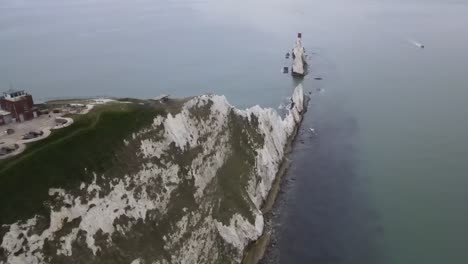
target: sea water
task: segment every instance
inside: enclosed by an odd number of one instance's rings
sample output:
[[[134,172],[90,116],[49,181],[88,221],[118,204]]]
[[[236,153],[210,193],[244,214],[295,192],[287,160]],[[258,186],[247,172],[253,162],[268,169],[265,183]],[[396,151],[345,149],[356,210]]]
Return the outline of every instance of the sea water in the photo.
[[[286,101],[296,83],[288,75],[280,74],[285,53],[290,50],[297,32],[303,32],[304,44],[311,60],[311,73],[303,82],[305,93],[311,93],[311,104],[291,156],[293,161],[287,178],[295,179],[285,190],[284,205],[280,211],[278,252],[283,263],[462,263],[468,262],[468,232],[467,183],[468,155],[467,88],[468,4],[464,1],[421,0],[349,1],[338,0],[326,1],[265,1],[154,1],[146,0],[68,1],[50,0],[30,1],[2,0],[0,4],[0,84],[3,90],[11,88],[28,90],[37,101],[66,97],[110,96],[148,98],[164,93],[179,97],[208,93],[225,94],[233,104],[243,107],[254,105],[277,106]],[[411,43],[423,43],[424,50]]]

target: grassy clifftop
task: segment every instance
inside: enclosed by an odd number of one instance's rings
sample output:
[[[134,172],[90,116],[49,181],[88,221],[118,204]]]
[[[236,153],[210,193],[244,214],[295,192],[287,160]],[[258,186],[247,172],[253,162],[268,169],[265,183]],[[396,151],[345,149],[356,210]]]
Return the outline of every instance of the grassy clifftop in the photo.
[[[7,224],[17,220],[29,218],[38,213],[45,215],[48,210],[43,203],[47,199],[49,188],[66,187],[71,187],[83,181],[87,182],[91,180],[93,176],[90,172],[101,173],[107,168],[118,167],[126,163],[124,159],[125,155],[117,155],[122,149],[124,145],[124,139],[141,128],[150,124],[155,116],[164,112],[153,107],[137,104],[114,103],[106,105],[97,106],[93,111],[86,115],[74,116],[75,122],[71,126],[54,132],[51,136],[44,140],[36,142],[28,146],[27,150],[20,156],[0,162],[0,224]]]
[[[179,100],[171,100],[163,105],[152,100],[101,106],[89,115],[77,117],[74,126],[57,132],[45,141],[34,144],[18,159],[5,162],[0,170],[0,221],[8,224],[0,227],[0,263],[21,263],[27,258],[36,263],[192,263],[240,263],[245,247],[260,236],[264,229],[263,215],[260,209],[284,157],[285,146],[299,123],[303,104],[302,88],[298,86],[293,94],[294,108],[283,118],[272,109],[263,109],[258,106],[244,110],[234,109],[223,96],[205,95]]]

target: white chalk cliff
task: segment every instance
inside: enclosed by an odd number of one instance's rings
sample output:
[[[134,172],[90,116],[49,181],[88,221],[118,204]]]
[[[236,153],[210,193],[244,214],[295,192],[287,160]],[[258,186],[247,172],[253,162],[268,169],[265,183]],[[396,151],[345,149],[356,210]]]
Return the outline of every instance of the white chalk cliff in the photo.
[[[123,139],[128,149],[128,161],[132,169],[120,177],[110,171],[101,175],[96,174],[93,181],[83,183],[76,189],[64,189],[59,186],[49,191],[50,215],[20,220],[0,228],[0,264],[47,263],[236,263],[241,261],[245,247],[263,233],[264,220],[260,209],[270,189],[285,155],[285,147],[301,120],[304,106],[304,93],[300,84],[293,92],[291,107],[283,118],[274,110],[257,106],[244,110],[237,109],[230,105],[224,96],[208,95],[199,96],[187,101],[178,113],[155,117],[152,125]]]
[[[293,62],[292,65],[292,73],[295,74],[300,75],[304,75],[306,70],[307,60],[306,62],[305,48],[303,47],[302,40],[301,38],[298,38],[295,43],[294,47],[292,51]]]

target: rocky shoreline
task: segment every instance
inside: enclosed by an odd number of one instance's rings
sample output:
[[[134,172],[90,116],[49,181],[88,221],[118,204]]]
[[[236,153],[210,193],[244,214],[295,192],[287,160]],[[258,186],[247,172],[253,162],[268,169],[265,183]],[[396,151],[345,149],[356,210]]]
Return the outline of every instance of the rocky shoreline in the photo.
[[[264,202],[262,209],[265,224],[263,233],[261,237],[247,247],[242,264],[254,264],[258,263],[263,264],[280,263],[279,253],[276,247],[279,236],[277,229],[276,223],[279,223],[280,214],[285,202],[284,191],[294,178],[286,177],[291,163],[289,158],[292,151],[292,148],[296,140],[302,124],[302,119],[307,110],[308,102],[310,98],[305,96],[303,111],[301,117],[301,121],[289,139],[285,149],[285,157],[278,171],[277,175],[266,200]]]

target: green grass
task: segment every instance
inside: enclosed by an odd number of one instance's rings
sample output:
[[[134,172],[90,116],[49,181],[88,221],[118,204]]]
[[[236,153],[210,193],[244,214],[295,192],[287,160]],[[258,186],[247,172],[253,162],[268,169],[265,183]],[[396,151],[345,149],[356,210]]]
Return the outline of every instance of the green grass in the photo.
[[[44,203],[48,197],[48,188],[69,188],[76,186],[83,181],[89,182],[93,176],[91,172],[100,174],[124,161],[118,158],[117,153],[122,152],[124,147],[123,139],[127,138],[135,131],[150,124],[155,116],[162,112],[150,107],[136,104],[110,104],[97,107],[87,115],[74,117],[75,121],[71,126],[56,131],[46,139],[30,144],[24,153],[19,156],[0,162],[0,224],[11,223],[20,219],[26,219],[38,214],[46,215],[48,210]]]
[[[216,219],[226,225],[230,225],[230,220],[234,214],[239,213],[251,223],[255,223],[254,215],[251,210],[255,206],[248,196],[247,191],[248,182],[255,173],[255,163],[256,149],[263,145],[263,137],[257,132],[258,122],[253,116],[251,124],[246,118],[240,117],[231,112],[229,119],[230,141],[231,153],[217,173],[217,185],[213,188],[218,192],[217,197],[223,197],[215,208],[213,214]],[[250,137],[253,142],[248,142]]]

